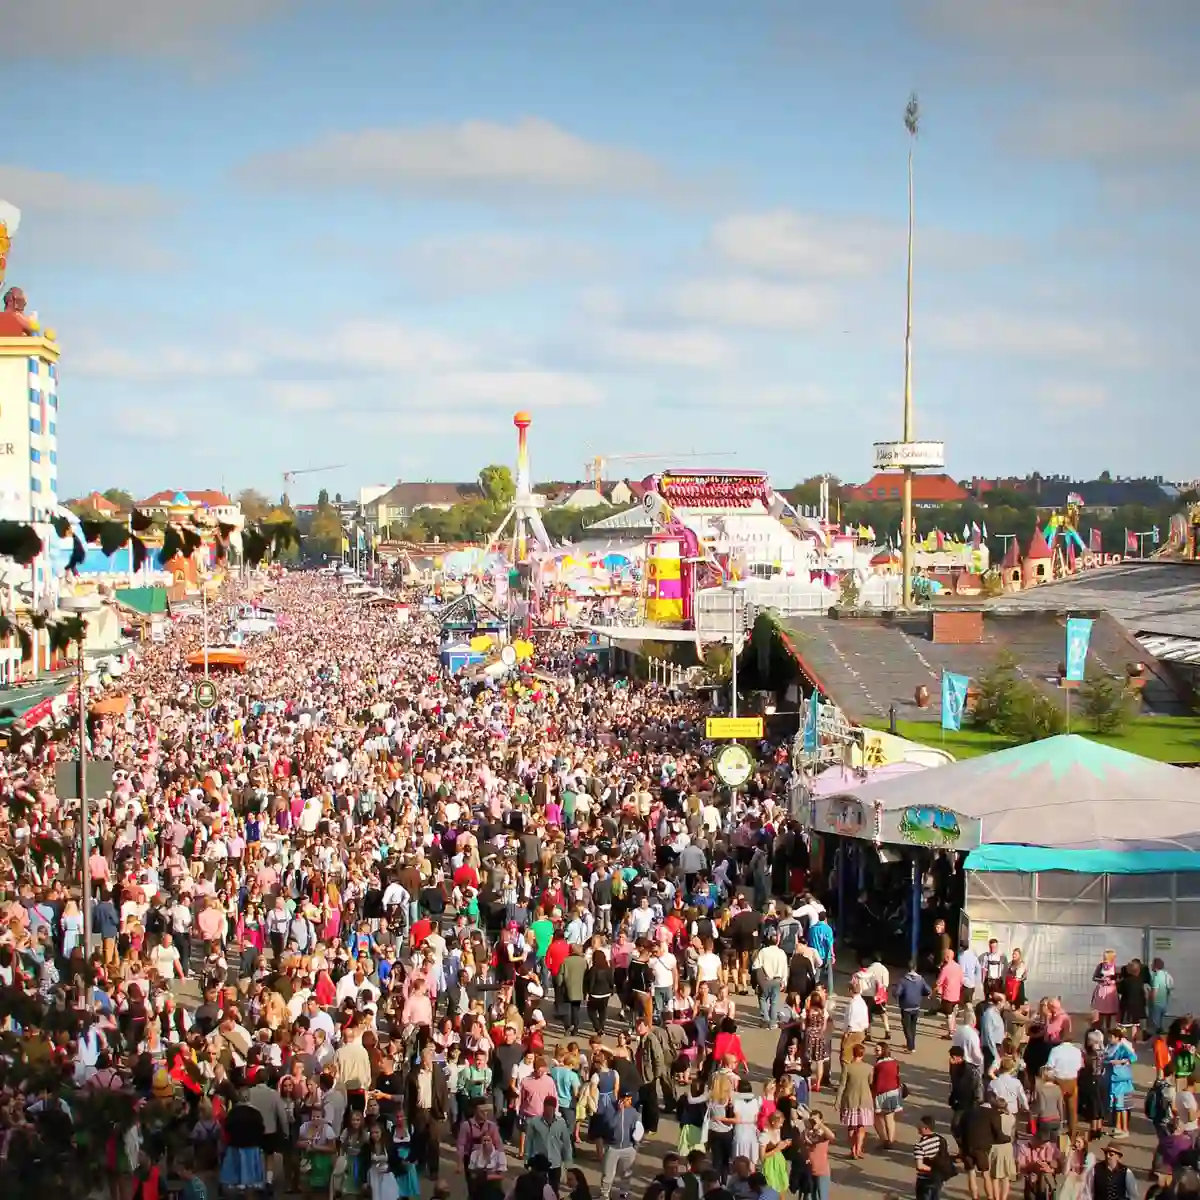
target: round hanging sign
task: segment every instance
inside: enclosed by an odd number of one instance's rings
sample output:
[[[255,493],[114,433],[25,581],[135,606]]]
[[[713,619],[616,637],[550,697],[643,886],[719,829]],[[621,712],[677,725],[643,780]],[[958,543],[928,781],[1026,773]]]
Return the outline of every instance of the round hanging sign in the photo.
[[[722,747],[715,757],[714,766],[718,778],[728,787],[735,788],[742,786],[753,774],[755,763],[753,756],[745,747],[738,743],[729,743]]]

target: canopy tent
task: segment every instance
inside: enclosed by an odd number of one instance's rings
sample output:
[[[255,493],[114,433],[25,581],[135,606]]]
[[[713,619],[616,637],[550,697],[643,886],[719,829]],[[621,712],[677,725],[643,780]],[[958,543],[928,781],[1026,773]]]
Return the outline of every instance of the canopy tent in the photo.
[[[999,869],[989,864],[999,847],[1010,847],[1003,869],[1031,870],[1019,865],[1022,847],[1058,851],[1052,867],[1041,856],[1039,869],[1075,870],[1070,857],[1076,852],[1121,851],[1125,871],[1163,869],[1151,864],[1163,852],[1200,850],[1200,772],[1166,765],[1075,735],[1063,735],[951,764],[937,770],[883,782],[868,781],[842,790],[835,799],[843,805],[859,803],[861,836],[871,836],[872,825],[877,839],[949,845],[959,849],[987,848],[968,857],[968,869]],[[947,828],[946,817],[954,818],[962,837],[934,839],[913,836],[915,830]],[[895,828],[899,838],[886,836]]]

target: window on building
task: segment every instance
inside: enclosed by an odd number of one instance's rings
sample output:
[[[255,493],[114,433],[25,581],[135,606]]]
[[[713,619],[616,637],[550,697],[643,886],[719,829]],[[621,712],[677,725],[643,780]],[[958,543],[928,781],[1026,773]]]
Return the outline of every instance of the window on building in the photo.
[[[38,463],[41,461],[41,455],[39,450],[35,449],[30,449],[30,458],[31,462]]]
[[[49,460],[52,465],[57,465],[57,452],[53,450],[49,452]]]
[[[900,494],[900,489],[894,486],[891,490],[891,494],[892,498],[899,498]]]
[[[35,418],[30,418],[30,432],[36,435],[40,435],[41,431],[41,421]]]
[[[31,477],[30,484],[32,491],[40,493],[42,491],[41,480],[35,477]]]
[[[55,422],[51,421],[49,425],[49,435],[53,437],[56,436],[57,431]]]

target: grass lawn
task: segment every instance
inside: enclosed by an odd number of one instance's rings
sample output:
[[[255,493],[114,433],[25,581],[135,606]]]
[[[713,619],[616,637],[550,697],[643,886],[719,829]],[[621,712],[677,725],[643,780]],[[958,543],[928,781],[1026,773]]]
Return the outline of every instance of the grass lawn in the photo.
[[[1137,719],[1116,735],[1094,734],[1082,723],[1073,724],[1072,731],[1119,749],[1168,763],[1200,763],[1200,717],[1145,716]],[[959,731],[944,731],[934,722],[897,721],[897,734],[913,741],[944,749],[958,758],[969,758],[1006,748],[1011,742],[995,734],[966,726]],[[887,730],[887,722],[867,722],[874,728]]]

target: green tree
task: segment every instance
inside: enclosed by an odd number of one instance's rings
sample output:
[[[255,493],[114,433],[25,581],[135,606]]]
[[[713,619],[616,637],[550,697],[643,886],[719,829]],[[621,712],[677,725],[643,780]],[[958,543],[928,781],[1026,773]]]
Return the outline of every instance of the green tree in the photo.
[[[1095,732],[1105,734],[1118,733],[1134,716],[1134,698],[1122,683],[1107,673],[1089,668],[1085,681],[1079,692],[1083,713]]]
[[[342,551],[343,530],[339,514],[327,503],[319,505],[312,519],[305,545],[306,555],[311,558],[340,555]]]
[[[134,507],[134,499],[131,493],[123,489],[115,488],[108,488],[101,494],[112,503],[117,505],[121,510],[127,512]]]
[[[318,507],[323,508],[329,506],[329,491],[325,488],[321,488],[318,495]]]
[[[507,466],[493,464],[484,467],[479,474],[479,483],[485,499],[495,506],[505,508],[511,506],[515,497],[515,484],[511,471]]]
[[[253,488],[247,488],[238,493],[236,499],[244,518],[248,522],[260,521],[267,517],[272,508],[272,503],[265,495]]]

